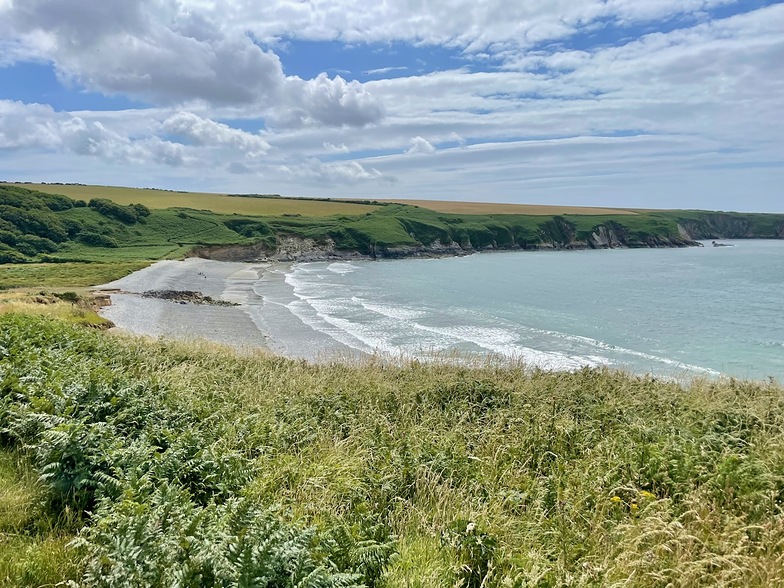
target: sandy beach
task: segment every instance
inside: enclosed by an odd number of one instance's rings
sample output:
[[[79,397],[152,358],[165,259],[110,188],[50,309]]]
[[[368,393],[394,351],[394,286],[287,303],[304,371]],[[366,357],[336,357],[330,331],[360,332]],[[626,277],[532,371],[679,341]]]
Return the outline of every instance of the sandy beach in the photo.
[[[119,290],[110,294],[112,304],[102,309],[101,314],[113,322],[119,328],[136,334],[189,340],[204,339],[238,348],[269,348],[267,336],[256,326],[245,308],[249,302],[246,290],[251,288],[266,265],[219,262],[195,258],[182,261],[164,260],[116,281],[100,286],[95,290]],[[239,304],[233,307],[178,303],[174,301],[143,297],[139,294],[152,290],[185,290],[198,292],[216,299]],[[243,289],[243,283],[249,284]]]
[[[282,295],[286,270],[290,264],[220,262],[198,258],[189,258],[183,261],[163,260],[123,278],[94,288],[110,295],[111,305],[102,309],[101,314],[122,330],[141,335],[186,340],[206,340],[245,350],[262,348],[284,356],[316,362],[323,361],[355,359],[364,355],[314,330],[293,315],[290,309],[290,299]],[[186,303],[140,295],[153,290],[195,291],[218,300],[234,303],[236,307]]]

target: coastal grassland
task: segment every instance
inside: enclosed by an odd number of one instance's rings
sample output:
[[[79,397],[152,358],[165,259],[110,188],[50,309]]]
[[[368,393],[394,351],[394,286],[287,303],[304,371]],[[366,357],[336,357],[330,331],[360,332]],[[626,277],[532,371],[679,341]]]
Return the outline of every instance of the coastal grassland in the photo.
[[[80,262],[60,263],[0,264],[0,290],[15,288],[79,288],[113,281],[149,265],[150,261],[125,261],[113,260],[106,263],[84,263]]]
[[[531,214],[451,214],[403,204],[355,205],[363,214],[305,215],[291,212],[262,216],[180,208],[152,209],[139,201],[121,205],[105,196],[87,201],[0,184],[0,264],[93,263],[96,270],[88,269],[71,286],[106,282],[89,278],[101,267],[106,268],[117,262],[119,275],[128,264],[180,258],[196,253],[212,257],[214,248],[222,250],[216,254],[250,258],[295,256],[359,254],[374,258],[453,254],[490,249],[567,249],[595,247],[665,247],[694,245],[693,239],[728,238],[784,238],[784,215],[667,211],[626,214],[598,214],[599,208],[588,214],[537,215]],[[250,196],[229,198],[238,201],[271,201],[297,204],[292,200]],[[0,276],[0,287],[15,280],[12,271],[6,277]],[[44,281],[37,285],[59,287],[59,283]],[[63,271],[51,268],[54,277]],[[321,201],[300,201],[316,205]]]
[[[542,216],[552,216],[568,214],[593,216],[594,215],[632,215],[637,214],[636,210],[616,208],[577,206],[544,205],[484,202],[471,202],[439,200],[398,199],[394,200],[379,200],[385,202],[410,205],[437,212],[464,215],[503,215],[508,214]]]
[[[339,200],[322,199],[288,198],[271,195],[233,195],[210,193],[173,191],[120,187],[65,184],[10,184],[14,186],[50,194],[60,194],[75,199],[89,200],[95,198],[105,198],[121,205],[140,203],[151,209],[184,208],[209,211],[221,214],[236,214],[254,216],[272,216],[291,214],[314,217],[337,215],[359,215],[377,209],[377,205]]]
[[[700,381],[687,385],[604,370],[552,373],[513,367],[367,363],[313,365],[261,353],[240,355],[218,347],[117,337],[42,317],[0,314],[0,437],[15,480],[26,479],[22,497],[41,491],[34,503],[45,505],[33,518],[54,521],[47,532],[70,537],[75,519],[83,526],[68,550],[62,579],[78,574],[84,586],[241,586],[266,581],[275,586],[646,586],[784,586],[784,391],[775,382]],[[17,565],[31,569],[28,558],[62,557],[42,542],[37,549],[13,554]],[[35,541],[35,525],[14,526],[18,541]],[[18,576],[7,570],[7,584],[36,585]],[[4,541],[0,560],[11,550]]]
[[[41,316],[59,320],[66,323],[97,329],[106,329],[114,326],[112,322],[98,314],[97,301],[91,294],[81,293],[74,291],[50,292],[43,290],[35,292],[26,292],[22,290],[0,291],[0,314],[13,313],[18,313],[35,316]]]

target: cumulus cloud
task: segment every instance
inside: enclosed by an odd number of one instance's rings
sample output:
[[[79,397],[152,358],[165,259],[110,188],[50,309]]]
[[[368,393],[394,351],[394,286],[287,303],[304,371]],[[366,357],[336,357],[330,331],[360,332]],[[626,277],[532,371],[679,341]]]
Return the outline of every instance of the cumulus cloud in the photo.
[[[416,153],[425,154],[434,153],[436,150],[434,146],[424,138],[417,136],[412,139],[410,148],[405,152],[412,154]]]
[[[287,77],[285,91],[286,98],[276,110],[272,120],[280,126],[291,126],[314,125],[361,127],[381,119],[384,115],[384,108],[365,86],[356,81],[346,81],[341,77],[329,78],[324,72],[315,78],[307,81],[296,77]]]
[[[187,160],[184,146],[152,136],[136,139],[125,136],[106,127],[99,121],[87,121],[80,117],[66,113],[59,113],[47,105],[26,105],[19,102],[0,101],[0,149],[26,149],[37,148],[66,151],[78,155],[99,157],[109,161],[140,163],[156,162],[171,166],[182,166]]]
[[[199,101],[215,106],[243,107],[260,111],[271,109],[285,112],[292,97],[295,112],[281,118],[331,125],[364,125],[378,119],[383,113],[382,107],[360,84],[322,75],[313,80],[285,76],[278,56],[271,51],[262,49],[241,29],[226,27],[204,15],[194,3],[183,0],[27,0],[0,6],[0,22],[7,23],[0,31],[0,43],[10,49],[4,53],[3,63],[22,57],[53,61],[59,77],[79,86],[109,94],[122,94],[157,104],[178,104]]]
[[[200,117],[192,113],[180,111],[166,119],[162,125],[163,130],[167,133],[188,139],[196,145],[207,146],[226,146],[235,148],[254,158],[265,153],[269,150],[269,145],[263,137],[232,128],[222,123]]]

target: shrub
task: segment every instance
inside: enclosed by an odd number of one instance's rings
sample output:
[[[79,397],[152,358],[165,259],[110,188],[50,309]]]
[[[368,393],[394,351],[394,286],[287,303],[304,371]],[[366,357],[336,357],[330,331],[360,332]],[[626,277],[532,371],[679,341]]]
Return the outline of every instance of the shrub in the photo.
[[[34,256],[40,253],[51,253],[58,250],[58,245],[51,240],[33,235],[26,235],[18,238],[16,245],[16,249],[22,253],[29,256]]]
[[[119,246],[117,240],[104,234],[99,233],[87,230],[84,230],[76,235],[76,239],[88,246],[101,247],[115,248]]]
[[[56,242],[62,242],[68,240],[68,235],[66,229],[55,215],[48,211],[40,210],[25,210],[11,206],[5,205],[0,205],[0,218],[13,225],[18,231],[39,236],[44,237]]]
[[[126,224],[133,224],[137,222],[138,218],[138,211],[132,206],[125,206],[119,205],[107,199],[91,199],[87,205],[94,209],[102,215],[117,220]]]
[[[21,253],[3,243],[0,243],[0,263],[6,264],[23,263],[27,262],[30,260]]]

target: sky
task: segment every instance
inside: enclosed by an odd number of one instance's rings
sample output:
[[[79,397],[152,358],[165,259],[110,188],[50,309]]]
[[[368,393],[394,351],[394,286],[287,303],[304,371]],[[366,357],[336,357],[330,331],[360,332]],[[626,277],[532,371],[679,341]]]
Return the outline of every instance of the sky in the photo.
[[[373,3],[355,0],[0,0],[0,180],[65,182],[234,193],[273,193],[291,196],[430,199],[547,204],[784,212],[784,0],[387,0]]]

